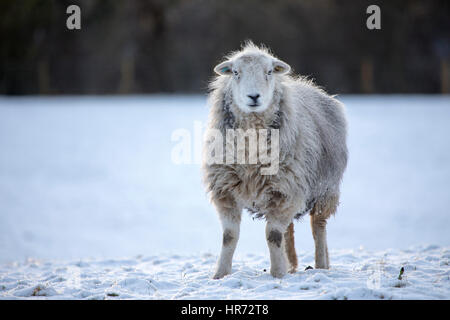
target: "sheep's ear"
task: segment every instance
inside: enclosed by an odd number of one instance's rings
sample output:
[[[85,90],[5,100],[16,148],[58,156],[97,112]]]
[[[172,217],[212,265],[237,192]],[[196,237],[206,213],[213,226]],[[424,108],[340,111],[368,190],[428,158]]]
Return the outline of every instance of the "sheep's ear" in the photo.
[[[214,71],[219,75],[231,75],[232,73],[232,64],[230,61],[226,61],[221,63],[214,68]]]
[[[291,68],[288,64],[280,60],[276,59],[273,63],[273,72],[277,74],[286,74],[290,72]]]

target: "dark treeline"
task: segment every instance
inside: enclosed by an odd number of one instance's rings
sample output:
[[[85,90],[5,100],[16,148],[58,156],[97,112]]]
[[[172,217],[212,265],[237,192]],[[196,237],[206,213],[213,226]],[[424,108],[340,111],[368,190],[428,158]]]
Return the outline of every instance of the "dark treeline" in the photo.
[[[48,0],[0,0],[0,94],[96,94],[174,92],[205,92],[214,65],[219,62],[224,53],[237,49],[245,39],[268,45],[281,58],[290,64],[296,72],[313,78],[331,93],[437,93],[450,91],[449,0],[373,1],[329,0],[308,1],[290,0],[165,0],[82,0],[78,1]],[[366,7],[375,3],[381,7],[381,30],[367,30],[366,25]],[[66,9],[72,3],[81,7],[81,30],[67,30],[66,25]]]

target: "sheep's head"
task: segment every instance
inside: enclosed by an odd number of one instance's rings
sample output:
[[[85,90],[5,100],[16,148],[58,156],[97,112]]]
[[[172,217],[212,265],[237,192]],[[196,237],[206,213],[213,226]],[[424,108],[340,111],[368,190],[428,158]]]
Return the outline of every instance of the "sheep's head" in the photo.
[[[246,48],[242,51],[232,56],[224,62],[216,66],[214,70],[217,74],[230,77],[230,82],[234,102],[242,111],[247,113],[254,112],[261,112],[267,109],[271,102],[274,94],[276,77],[280,75],[289,73],[291,67],[284,62],[279,60],[271,55],[266,51],[252,45],[250,48]]]

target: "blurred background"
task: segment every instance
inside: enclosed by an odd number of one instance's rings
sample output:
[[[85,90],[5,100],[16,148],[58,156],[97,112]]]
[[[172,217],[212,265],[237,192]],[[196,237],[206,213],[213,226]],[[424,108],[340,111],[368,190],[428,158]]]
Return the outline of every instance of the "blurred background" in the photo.
[[[199,0],[150,0],[146,1],[128,0],[1,0],[0,5],[0,94],[14,95],[33,94],[132,94],[164,92],[200,93],[205,91],[214,65],[219,62],[223,54],[237,49],[246,38],[270,46],[277,55],[289,63],[297,73],[310,76],[332,93],[448,93],[450,89],[450,25],[448,1],[399,0],[379,1],[323,0],[317,1],[282,0],[235,0],[221,1]],[[82,30],[71,31],[66,28],[66,9],[72,3],[81,7]],[[367,30],[366,25],[366,9],[371,3],[381,7],[381,30]]]
[[[348,143],[350,156],[342,187],[341,203],[335,218],[330,219],[328,233],[330,250],[367,248],[373,250],[433,245],[450,246],[450,95],[450,25],[448,0],[411,1],[289,0],[146,0],[0,0],[0,262],[33,258],[54,259],[154,255],[164,252],[183,254],[203,252],[219,253],[221,241],[221,226],[204,190],[199,163],[176,165],[170,156],[179,141],[172,139],[174,131],[181,129],[190,134],[192,147],[202,137],[196,135],[195,124],[207,122],[206,90],[213,68],[229,51],[238,49],[246,39],[269,46],[277,56],[291,65],[295,72],[312,78],[346,105],[349,125]],[[237,253],[267,252],[263,222],[244,215]],[[297,252],[313,254],[314,245],[307,217],[295,224]],[[81,30],[66,29],[67,7],[76,3],[81,9]],[[381,8],[381,30],[368,30],[366,8],[375,3]]]

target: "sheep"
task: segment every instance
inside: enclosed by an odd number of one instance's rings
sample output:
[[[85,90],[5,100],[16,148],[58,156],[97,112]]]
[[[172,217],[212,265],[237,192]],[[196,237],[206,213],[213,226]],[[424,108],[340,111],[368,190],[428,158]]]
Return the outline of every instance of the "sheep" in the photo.
[[[330,267],[326,235],[327,219],[335,213],[339,203],[340,185],[347,163],[348,153],[346,144],[347,126],[344,105],[304,77],[290,75],[292,67],[274,56],[268,48],[263,45],[259,47],[248,40],[239,51],[233,52],[213,69],[217,75],[210,83],[208,101],[210,111],[206,127],[203,151],[202,170],[205,187],[219,216],[223,230],[222,247],[213,278],[218,279],[231,273],[233,255],[239,238],[241,217],[243,208],[266,220],[265,235],[270,254],[270,272],[273,277],[282,278],[287,272],[295,273],[298,264],[294,243],[294,220],[309,214],[315,247],[315,267],[326,269]],[[217,133],[227,136],[228,131],[237,129],[246,130],[278,130],[278,144],[279,148],[267,148],[272,153],[277,150],[278,170],[273,174],[262,174],[261,170],[268,165],[261,162],[254,164],[217,161],[211,162],[216,146],[222,144],[233,153],[235,141],[217,139]]]

